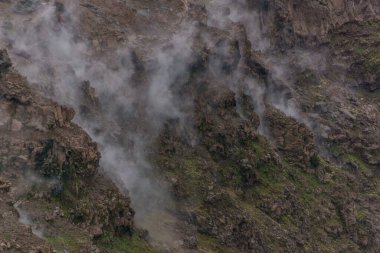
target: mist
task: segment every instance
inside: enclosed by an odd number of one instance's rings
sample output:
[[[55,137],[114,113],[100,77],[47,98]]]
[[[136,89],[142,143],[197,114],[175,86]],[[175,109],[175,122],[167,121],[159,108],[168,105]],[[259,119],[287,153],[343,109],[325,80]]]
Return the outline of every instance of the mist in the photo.
[[[266,13],[270,7],[263,1],[256,5],[246,0],[223,0],[219,1],[211,1],[206,5],[209,17],[208,24],[221,29],[229,29],[234,24],[242,25],[245,29],[253,51],[265,56],[265,67],[268,71],[268,78],[264,83],[260,80],[244,76],[243,81],[240,85],[246,87],[245,91],[252,99],[255,106],[255,110],[260,119],[259,133],[270,139],[270,132],[266,129],[264,117],[265,109],[265,104],[268,104],[300,122],[305,124],[309,129],[318,134],[318,123],[301,110],[294,87],[295,80],[293,69],[299,69],[300,71],[311,70],[318,75],[322,76],[327,67],[326,58],[323,52],[318,52],[299,47],[290,48],[284,51],[280,51],[272,50],[276,47],[272,43],[270,37],[270,28],[265,23],[265,17]],[[235,73],[233,78],[241,80],[239,73]]]
[[[35,224],[27,211],[23,210],[21,206],[22,206],[23,202],[21,201],[19,201],[14,204],[14,207],[18,213],[19,218],[19,222],[24,225],[29,226],[31,229],[33,234],[39,238],[43,239],[44,237],[44,232],[43,228],[40,227]]]
[[[159,133],[165,122],[170,119],[175,119],[184,124],[187,117],[180,109],[192,103],[177,99],[173,91],[180,88],[189,77],[188,68],[192,58],[191,47],[193,32],[191,25],[184,24],[164,45],[158,45],[152,50],[153,54],[145,64],[148,75],[146,83],[138,86],[131,80],[135,72],[131,51],[128,47],[119,48],[114,52],[110,52],[114,60],[111,64],[94,59],[91,44],[80,37],[78,29],[80,13],[74,2],[63,7],[53,3],[43,2],[35,11],[32,17],[25,18],[21,16],[12,20],[2,18],[3,25],[0,34],[0,41],[9,49],[12,60],[17,68],[38,91],[60,103],[74,108],[77,113],[74,121],[84,128],[99,145],[102,156],[100,163],[105,172],[112,177],[121,190],[128,191],[132,201],[132,207],[137,210],[135,220],[138,226],[148,230],[153,239],[169,243],[177,236],[162,225],[157,217],[168,209],[173,209],[170,191],[164,180],[148,161],[147,150]],[[99,108],[93,108],[92,116],[82,112],[84,100],[83,81],[88,81],[90,87],[95,89],[100,104]],[[30,224],[28,217],[20,208],[21,223]]]
[[[184,19],[175,32],[162,43],[155,45],[150,56],[142,64],[147,78],[137,86],[134,80],[137,66],[133,61],[133,48],[125,46],[107,54],[113,59],[111,64],[103,59],[94,58],[92,44],[80,36],[79,25],[81,12],[74,1],[62,7],[50,2],[41,2],[31,17],[26,18],[22,16],[10,20],[5,17],[0,18],[3,24],[0,33],[0,45],[8,48],[12,59],[16,67],[38,90],[59,103],[73,107],[76,112],[75,122],[85,129],[99,145],[102,156],[101,166],[105,173],[111,176],[121,190],[128,191],[132,201],[132,206],[136,211],[135,223],[150,232],[153,239],[167,243],[176,237],[175,232],[160,224],[159,214],[174,209],[170,188],[148,159],[148,150],[168,120],[178,120],[181,129],[187,131],[192,112],[192,99],[177,96],[179,92],[190,78],[189,67],[195,59],[192,50],[194,39],[198,32],[196,25]],[[292,99],[291,78],[286,61],[281,61],[273,55],[270,64],[270,81],[266,84],[252,77],[242,77],[238,70],[228,77],[242,82],[231,81],[231,89],[236,91],[242,89],[251,97],[260,120],[259,132],[264,135],[270,135],[266,129],[264,119],[265,103],[269,103],[286,114],[302,122],[307,122],[307,117],[300,112],[296,101]],[[209,16],[208,25],[220,29],[228,29],[234,22],[243,24],[254,51],[268,53],[271,47],[270,40],[265,36],[266,28],[259,13],[248,7],[245,0],[224,0],[207,2],[206,7]],[[89,114],[82,111],[87,94],[83,94],[83,84],[84,80],[95,89],[100,106],[92,106]],[[317,58],[307,53],[297,52],[299,64],[313,67],[317,66],[311,59]],[[217,60],[211,60],[207,70],[221,75],[221,66]],[[22,222],[28,223],[27,216],[23,216]],[[222,56],[227,48],[220,48]],[[278,89],[279,85],[286,88]],[[189,3],[185,1],[186,9]]]

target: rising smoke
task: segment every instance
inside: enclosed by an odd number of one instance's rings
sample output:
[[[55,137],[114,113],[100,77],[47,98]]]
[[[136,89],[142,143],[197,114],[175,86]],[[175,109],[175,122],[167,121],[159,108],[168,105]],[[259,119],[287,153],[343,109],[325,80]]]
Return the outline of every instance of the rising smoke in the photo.
[[[195,61],[192,48],[197,31],[197,26],[185,19],[178,26],[176,32],[163,43],[159,43],[152,48],[151,56],[143,64],[145,79],[138,86],[134,80],[137,67],[133,60],[133,50],[127,46],[108,53],[113,60],[112,65],[102,60],[95,60],[91,46],[81,35],[79,29],[80,10],[74,2],[65,6],[48,2],[38,1],[38,8],[33,5],[26,13],[34,13],[29,17],[17,16],[10,19],[2,18],[3,24],[0,34],[0,45],[5,42],[17,68],[39,90],[60,103],[71,106],[78,112],[75,121],[85,129],[100,146],[102,156],[101,165],[108,174],[112,176],[120,188],[129,190],[133,205],[136,210],[136,223],[147,229],[159,240],[161,234],[168,234],[172,238],[176,237],[169,231],[153,233],[162,229],[155,213],[164,212],[166,208],[171,208],[170,190],[149,162],[147,150],[168,120],[177,120],[184,129],[191,116],[192,99],[179,98],[178,94],[190,78],[189,66]],[[237,90],[240,84],[252,98],[257,113],[261,119],[260,132],[266,133],[264,121],[265,103],[269,103],[288,115],[301,120],[306,119],[299,112],[297,104],[288,94],[291,93],[289,72],[286,67],[287,63],[272,57],[271,68],[271,81],[266,87],[263,82],[252,77],[243,77],[237,72],[230,74],[231,88]],[[225,0],[207,2],[208,25],[222,30],[230,28],[233,23],[240,23],[244,25],[253,50],[265,53],[271,48],[269,39],[265,35],[265,26],[258,12],[248,7],[245,0]],[[86,80],[95,89],[100,101],[100,108],[95,109],[94,118],[82,113],[83,95],[82,83]],[[222,75],[220,62],[211,60],[207,70]],[[314,64],[306,54],[300,58],[301,64]],[[227,54],[228,48],[222,46],[219,55]],[[287,89],[277,89],[279,83]],[[233,82],[237,78],[241,83]],[[187,11],[188,1],[185,1]]]
[[[186,106],[186,101],[178,101],[172,90],[179,89],[185,83],[189,75],[187,68],[192,58],[191,53],[192,29],[187,25],[179,29],[164,45],[157,45],[153,50],[152,56],[146,64],[147,84],[138,86],[131,80],[135,72],[130,49],[126,47],[113,51],[114,60],[111,66],[99,60],[94,60],[89,43],[82,39],[78,30],[80,13],[75,3],[64,6],[47,2],[40,3],[31,17],[17,16],[11,19],[4,20],[0,35],[0,39],[8,47],[14,63],[20,72],[43,93],[62,104],[68,105],[81,112],[83,97],[82,81],[88,81],[98,94],[101,106],[96,113],[95,119],[77,112],[75,121],[85,129],[100,146],[102,156],[101,165],[123,190],[129,191],[134,209],[138,210],[135,219],[137,224],[149,230],[154,239],[160,240],[162,235],[171,240],[176,236],[169,231],[163,231],[156,216],[171,205],[169,190],[148,161],[147,154],[148,147],[159,132],[164,123],[169,119],[176,119],[183,123],[186,119],[180,108]],[[23,213],[23,222],[28,222],[27,215]],[[18,8],[17,4],[12,8]]]

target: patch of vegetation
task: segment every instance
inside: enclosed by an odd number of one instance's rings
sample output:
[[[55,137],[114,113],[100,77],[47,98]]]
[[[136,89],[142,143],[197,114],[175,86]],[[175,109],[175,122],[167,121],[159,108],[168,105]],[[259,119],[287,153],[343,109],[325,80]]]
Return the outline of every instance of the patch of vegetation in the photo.
[[[185,176],[189,177],[193,179],[198,179],[204,176],[202,176],[201,165],[202,167],[201,161],[200,161],[196,159],[188,159],[183,161],[180,169],[184,171],[182,172],[186,175]]]
[[[240,167],[236,164],[232,162],[228,161],[221,164],[220,165],[219,169],[218,169],[221,176],[220,181],[224,186],[238,187],[242,187],[243,185],[243,177],[240,170]]]
[[[60,204],[61,207],[65,213],[65,214],[69,214],[69,211],[76,205],[74,204],[77,200],[77,199],[72,193],[66,185],[64,185],[63,188],[62,192],[58,195],[53,195],[53,200]]]
[[[263,165],[259,165],[258,170],[258,178],[261,185],[274,188],[276,185],[281,183],[282,176],[281,176],[279,171],[281,168],[281,166],[277,166],[273,164],[267,164]]]
[[[182,208],[187,211],[189,206],[196,214],[205,218],[214,218],[215,207],[228,213],[237,212],[243,214],[255,227],[255,231],[260,231],[263,235],[261,239],[270,252],[281,252],[281,244],[288,236],[284,231],[301,236],[304,241],[313,236],[303,247],[307,253],[325,247],[321,252],[337,252],[335,244],[339,239],[325,231],[325,225],[330,223],[339,228],[343,226],[340,217],[336,214],[335,209],[340,208],[335,205],[334,200],[347,198],[347,192],[354,191],[345,175],[345,171],[338,167],[330,169],[330,162],[318,156],[312,157],[309,163],[304,166],[292,165],[287,160],[287,156],[279,157],[268,142],[262,137],[251,136],[237,141],[230,140],[226,142],[211,140],[203,131],[208,131],[212,133],[219,131],[216,127],[212,129],[212,122],[204,120],[198,130],[206,139],[204,143],[190,149],[181,143],[174,141],[161,142],[158,148],[159,157],[156,163],[168,175],[174,178],[176,192],[178,192],[182,202],[188,204]],[[199,234],[198,239],[199,250],[206,253],[229,252],[218,238]],[[307,86],[307,90],[316,94],[324,86],[329,85],[328,80],[316,76],[306,71],[300,79],[300,86]],[[213,159],[211,146],[222,143],[226,154],[217,159]],[[346,152],[334,143],[331,148],[341,159]],[[213,199],[216,192],[228,195],[230,199],[224,196]],[[305,238],[301,235],[303,226],[310,228],[306,233]],[[282,238],[276,238],[277,234],[282,234]],[[166,152],[174,148],[176,152]],[[319,97],[314,98],[319,101]]]
[[[329,147],[329,151],[335,156],[340,157],[344,152],[339,146],[334,143],[332,143]]]
[[[320,183],[316,175],[311,173],[296,173],[295,175],[293,171],[292,179],[293,181],[300,198],[301,203],[305,205],[310,205],[313,203],[312,202],[316,201],[316,192],[320,186]]]
[[[104,240],[98,243],[99,247],[104,250],[108,253],[158,253],[158,251],[157,251],[144,240],[138,236],[134,235],[130,237],[111,238],[113,239],[108,240]]]
[[[345,154],[343,157],[343,159],[354,164],[358,166],[359,170],[364,173],[364,172],[368,172],[370,170],[367,164],[360,158],[356,155],[352,154]]]
[[[86,245],[87,241],[84,236],[78,235],[61,235],[57,236],[47,237],[46,240],[53,248],[61,250],[66,250],[70,252],[79,252],[81,248],[81,247]]]
[[[375,54],[367,56],[365,64],[365,67],[369,72],[374,74],[375,73],[380,70],[380,52],[379,54]]]
[[[250,140],[247,144],[247,148],[250,150],[251,150],[259,157],[263,155],[265,151],[265,148],[264,148],[262,143],[258,141],[254,140]]]
[[[167,177],[172,179],[177,182],[173,186],[180,195],[179,198],[183,201],[191,200],[193,204],[197,205],[202,202],[205,196],[206,191],[206,187],[210,185],[211,178],[209,173],[210,171],[204,168],[204,160],[191,154],[186,154],[185,156],[182,152],[178,154],[174,154],[162,153],[153,160],[153,163],[158,167],[162,169],[162,173]]]
[[[197,237],[198,239],[198,248],[200,252],[205,253],[236,253],[236,249],[230,249],[226,247],[222,247],[220,243],[215,239],[209,236],[204,235],[199,233]]]
[[[361,220],[365,219],[368,215],[368,211],[363,209],[362,209],[358,211],[357,210],[356,216],[357,220],[361,221]]]
[[[380,24],[379,20],[371,20],[367,21],[368,28],[369,27],[373,29],[378,29],[380,28]]]
[[[370,73],[376,73],[380,68],[380,52],[377,48],[365,47],[358,46],[354,49],[354,53],[359,57],[362,58],[364,62],[364,69]]]
[[[378,72],[380,68],[380,51],[378,45],[380,41],[380,22],[377,20],[373,20],[371,21],[354,24],[349,24],[348,29],[343,26],[341,31],[332,35],[331,38],[333,48],[338,48],[341,53],[342,51],[342,56],[348,57],[355,62],[352,72],[358,74],[366,74],[364,73],[374,74]]]

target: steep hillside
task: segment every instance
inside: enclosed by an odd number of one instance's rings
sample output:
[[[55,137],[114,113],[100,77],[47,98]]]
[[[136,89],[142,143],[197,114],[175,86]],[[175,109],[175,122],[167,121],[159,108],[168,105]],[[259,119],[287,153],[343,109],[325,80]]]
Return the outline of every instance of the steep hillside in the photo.
[[[133,223],[134,212],[130,207],[129,195],[121,194],[109,178],[99,171],[99,163],[100,155],[95,144],[84,131],[71,121],[74,116],[74,111],[70,108],[59,105],[50,100],[44,98],[36,92],[27,84],[26,79],[18,74],[13,68],[6,52],[1,50],[0,54],[1,134],[1,161],[0,165],[1,173],[1,206],[2,214],[0,230],[1,234],[1,250],[7,252],[52,252],[48,244],[57,249],[63,249],[67,247],[69,251],[78,252],[81,248],[93,253],[95,248],[90,239],[95,239],[100,236],[131,236],[135,231]]]
[[[0,196],[0,252],[222,252],[378,252],[380,248],[380,180],[378,172],[380,161],[380,5],[376,0],[358,1],[232,0],[210,1],[205,0],[113,1],[84,0],[78,1],[21,0],[17,1],[0,1],[0,47],[6,49],[0,52]]]

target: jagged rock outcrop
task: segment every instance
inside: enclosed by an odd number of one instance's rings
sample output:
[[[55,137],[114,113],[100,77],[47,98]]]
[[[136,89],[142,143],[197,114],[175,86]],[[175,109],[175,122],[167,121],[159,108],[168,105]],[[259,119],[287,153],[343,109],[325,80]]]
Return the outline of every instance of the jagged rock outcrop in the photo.
[[[109,71],[116,75],[126,69],[133,69],[132,77],[117,88],[118,94],[99,94],[89,81],[78,80],[79,101],[78,114],[102,140],[131,157],[131,167],[143,164],[137,173],[168,184],[174,200],[162,214],[147,218],[158,220],[152,225],[167,240],[158,247],[170,252],[245,252],[360,252],[377,253],[380,246],[380,208],[378,168],[380,163],[379,112],[378,1],[321,0],[317,1],[277,0],[220,1],[240,5],[249,13],[255,8],[260,14],[258,21],[264,36],[273,42],[265,52],[255,52],[256,44],[251,45],[247,23],[226,20],[215,27],[209,23],[208,1],[109,1],[87,0],[78,2],[81,14],[74,41],[89,41],[89,59],[105,62],[110,65]],[[108,253],[154,251],[136,232],[129,198],[98,170],[100,156],[96,144],[73,122],[74,111],[42,97],[13,69],[5,53],[0,53],[0,199],[0,210],[4,210],[0,231],[12,235],[16,242],[25,237],[30,244],[0,240],[0,247],[16,252],[18,248],[50,252],[50,247],[73,252],[97,252],[101,249]],[[160,109],[147,105],[153,94],[146,94],[155,78],[159,80],[174,101],[169,101],[179,114],[166,111],[167,107],[155,114],[151,110]],[[131,62],[117,67],[116,53],[108,52],[126,45],[131,48]],[[185,36],[189,47],[184,50],[169,39],[173,34]],[[300,114],[293,118],[287,115],[286,106],[295,101]],[[162,80],[156,76],[161,67],[175,76],[174,80]],[[62,1],[58,7],[58,25],[65,23],[64,4],[69,1]],[[161,59],[168,57],[173,64],[151,58],[152,48],[159,48]],[[29,170],[37,182],[22,185]],[[315,60],[320,54],[327,57],[325,67]],[[222,10],[224,19],[233,13],[233,6]],[[18,216],[27,226],[9,226],[10,221],[17,224]],[[161,232],[161,228],[175,231],[175,236]],[[35,236],[41,235],[41,227],[48,245]],[[182,34],[183,24],[192,26]],[[123,107],[126,98],[129,107]],[[141,236],[149,238],[142,230]],[[22,15],[30,15],[27,9]],[[310,48],[312,54],[304,54]]]
[[[285,115],[276,109],[269,106],[266,109],[265,121],[270,133],[270,138],[276,143],[278,148],[283,155],[285,160],[302,168],[308,168],[314,163],[317,155],[317,149],[314,141],[314,137],[308,128],[303,124]]]
[[[43,240],[33,235],[32,231],[44,238],[54,241],[55,236],[63,236],[62,240],[56,242],[58,248],[66,246],[61,244],[66,240],[75,240],[63,237],[78,236],[78,249],[87,245],[91,245],[91,239],[104,236],[125,235],[132,235],[134,229],[133,218],[134,212],[130,207],[130,201],[126,194],[121,194],[112,181],[99,171],[99,162],[100,156],[97,146],[81,128],[72,122],[74,111],[70,108],[59,105],[43,97],[30,88],[26,80],[13,69],[6,51],[2,50],[0,54],[0,116],[0,153],[1,197],[10,203],[19,203],[16,208],[21,216],[20,220],[32,228],[27,236],[22,236],[21,230],[18,226],[17,216],[11,216],[15,224],[1,225],[0,232],[3,236],[7,235],[13,240],[7,252],[26,251],[38,245],[43,245],[40,252],[51,252],[43,247],[48,248]],[[58,210],[62,211],[49,213],[49,209]],[[15,209],[10,213],[17,213]],[[13,208],[11,204],[7,209]]]
[[[12,66],[9,58],[8,54],[5,53],[5,50],[1,50],[0,53],[0,73],[4,73]]]
[[[285,48],[304,44],[308,45],[322,42],[326,42],[328,33],[333,30],[338,28],[347,23],[354,22],[358,22],[380,18],[380,3],[376,0],[355,1],[347,0],[314,0],[310,1],[290,0],[254,0],[250,2],[253,8],[260,9],[261,14],[265,22],[275,39],[277,48]]]

